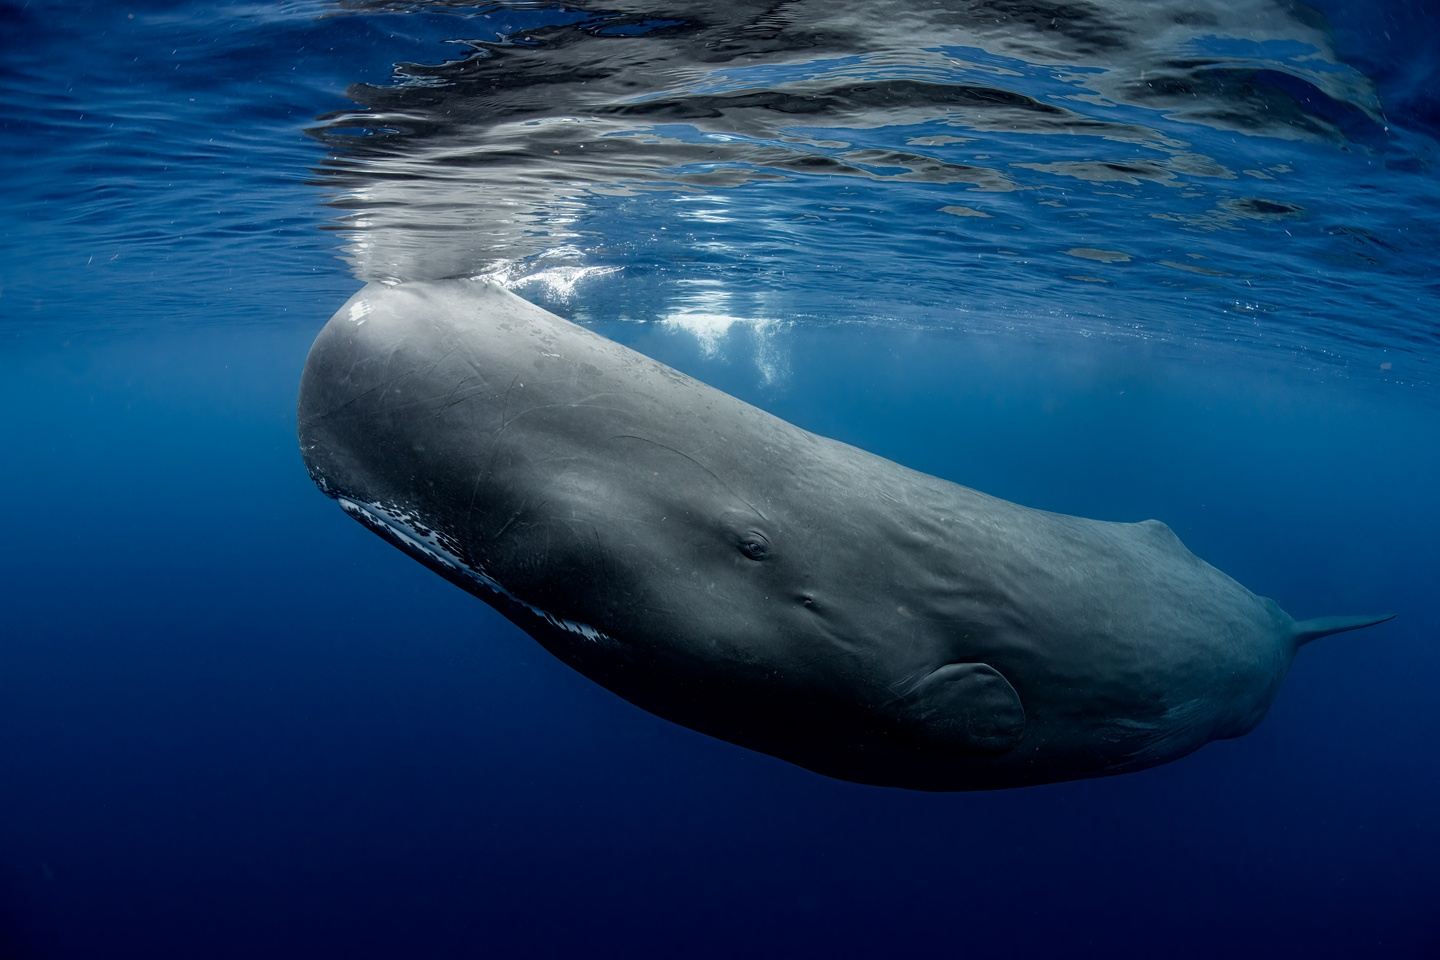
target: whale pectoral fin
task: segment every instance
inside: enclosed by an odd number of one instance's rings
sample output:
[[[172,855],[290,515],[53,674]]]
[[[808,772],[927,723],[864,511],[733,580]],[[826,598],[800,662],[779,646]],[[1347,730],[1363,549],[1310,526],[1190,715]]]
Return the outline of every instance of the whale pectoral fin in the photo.
[[[906,725],[917,739],[949,748],[979,753],[999,753],[1009,749],[1019,741],[1025,729],[1026,715],[1016,690],[1000,672],[986,663],[952,663],[938,668],[923,679],[910,695],[905,712]]]

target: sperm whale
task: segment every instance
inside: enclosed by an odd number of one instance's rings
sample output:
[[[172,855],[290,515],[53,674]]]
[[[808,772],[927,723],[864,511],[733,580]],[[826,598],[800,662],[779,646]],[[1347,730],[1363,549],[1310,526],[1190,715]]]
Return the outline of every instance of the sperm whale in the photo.
[[[494,607],[566,663],[646,710],[697,730],[841,779],[929,791],[1001,788],[1127,772],[1179,758],[1211,741],[1242,735],[1262,719],[1298,649],[1314,639],[1389,619],[1373,616],[1296,620],[1190,552],[1164,523],[1099,521],[1030,509],[906,467],[799,428],[481,280],[368,284],[337,312],[318,336],[304,369],[298,411],[300,448],[314,482],[365,526]]]

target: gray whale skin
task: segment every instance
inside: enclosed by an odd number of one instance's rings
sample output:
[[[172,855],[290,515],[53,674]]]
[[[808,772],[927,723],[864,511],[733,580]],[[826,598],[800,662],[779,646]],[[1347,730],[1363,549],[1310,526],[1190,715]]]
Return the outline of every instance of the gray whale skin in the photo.
[[[1131,771],[1179,758],[1212,740],[1242,735],[1262,719],[1298,647],[1319,636],[1378,623],[1384,616],[1298,621],[1190,553],[1162,522],[1105,522],[1027,509],[805,431],[480,280],[368,285],[340,309],[318,336],[304,370],[298,410],[300,446],[313,481],[355,518],[442,575],[489,603],[564,662],[638,706],[693,729],[844,780],[925,790],[995,789]]]

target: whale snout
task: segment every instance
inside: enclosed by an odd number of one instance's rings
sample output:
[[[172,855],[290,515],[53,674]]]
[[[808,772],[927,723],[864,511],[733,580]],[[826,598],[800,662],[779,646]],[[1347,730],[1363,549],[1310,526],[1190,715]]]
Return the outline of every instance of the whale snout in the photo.
[[[312,345],[302,376],[297,411],[298,443],[307,468],[316,485],[330,497],[346,497],[357,503],[385,503],[419,507],[425,492],[443,485],[450,471],[467,466],[450,455],[455,442],[443,425],[430,426],[437,412],[454,399],[450,394],[474,384],[457,383],[445,360],[455,355],[455,324],[434,308],[424,290],[370,284],[361,290],[331,318]]]
[[[709,553],[728,561],[738,548],[759,555],[766,548],[753,535],[735,547],[728,527],[709,525],[692,487],[712,480],[668,444],[645,441],[642,432],[555,353],[531,342],[529,329],[507,326],[506,315],[435,309],[430,288],[370,286],[339,310],[314,341],[302,378],[298,412],[299,446],[316,486],[365,527],[454,582],[515,615],[529,630],[535,618],[569,638],[623,637],[642,647],[656,647],[675,633],[684,613],[717,596],[716,578],[704,571]],[[672,458],[702,475],[677,485],[662,470]],[[537,356],[560,366],[558,372],[534,370]],[[466,295],[485,297],[488,289],[476,285]],[[650,611],[643,623],[633,615],[636,608]],[[716,610],[716,623],[736,622]]]

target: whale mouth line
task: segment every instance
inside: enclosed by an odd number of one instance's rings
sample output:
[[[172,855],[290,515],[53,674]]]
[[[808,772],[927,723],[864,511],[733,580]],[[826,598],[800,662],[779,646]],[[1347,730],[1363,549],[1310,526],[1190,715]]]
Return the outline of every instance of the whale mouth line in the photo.
[[[558,616],[517,596],[482,568],[463,560],[445,541],[442,535],[410,511],[378,502],[362,503],[344,496],[335,496],[336,501],[347,514],[373,530],[384,535],[419,559],[428,560],[473,582],[525,609],[551,626],[596,643],[613,643],[613,637],[588,624]]]

